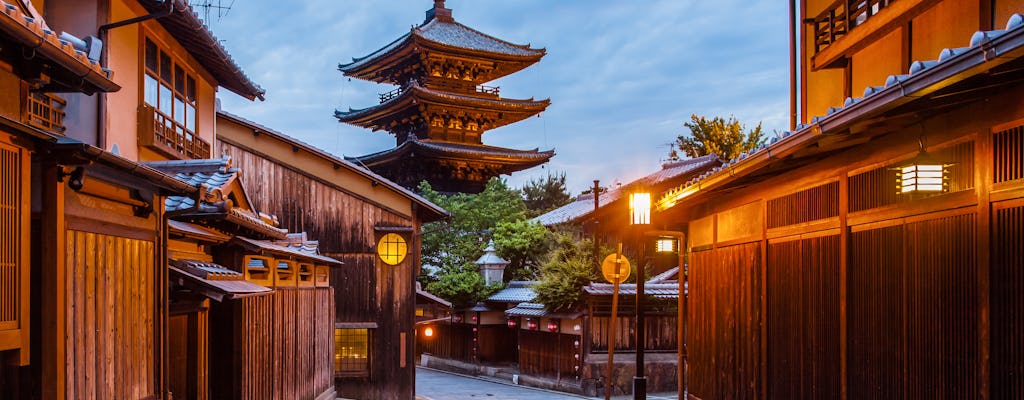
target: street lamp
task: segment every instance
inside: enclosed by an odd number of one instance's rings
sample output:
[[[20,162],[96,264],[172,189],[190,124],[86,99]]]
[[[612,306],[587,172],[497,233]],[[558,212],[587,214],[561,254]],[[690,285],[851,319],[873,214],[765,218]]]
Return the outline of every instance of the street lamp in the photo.
[[[644,288],[645,272],[643,236],[639,232],[651,223],[651,194],[646,192],[635,192],[630,195],[629,201],[630,211],[630,224],[634,226],[638,247],[637,255],[638,263],[637,267],[636,300],[636,371],[633,390],[635,400],[646,399],[646,383],[644,353],[646,342],[644,312]]]

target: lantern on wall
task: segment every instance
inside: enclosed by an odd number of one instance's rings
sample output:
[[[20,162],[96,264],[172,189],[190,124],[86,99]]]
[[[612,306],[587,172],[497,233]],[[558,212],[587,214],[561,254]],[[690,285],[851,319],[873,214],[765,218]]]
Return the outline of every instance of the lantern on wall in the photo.
[[[461,323],[463,318],[462,315],[463,314],[453,314],[452,318],[455,323]]]
[[[538,325],[536,320],[531,319],[527,319],[526,324],[528,330],[536,330],[538,329]]]
[[[471,319],[472,319],[472,322],[476,323],[478,320],[478,315],[474,314]]]
[[[633,225],[646,225],[650,224],[651,218],[651,197],[650,193],[644,192],[631,193],[629,200],[630,212],[630,223]]]
[[[424,332],[424,337],[429,338],[433,337],[434,335],[434,331],[432,327],[428,326],[424,329],[423,334]]]
[[[517,324],[517,321],[515,317],[509,317],[507,321],[507,326],[512,329],[516,328]]]
[[[660,253],[668,253],[675,252],[676,248],[676,240],[671,238],[659,238],[656,242],[656,251]]]
[[[553,332],[557,332],[559,329],[559,320],[555,319],[552,319],[548,321],[547,326],[548,331]]]
[[[906,165],[896,168],[899,194],[916,194],[939,193],[945,192],[949,185],[949,176],[948,165],[932,158],[925,150],[921,141],[921,147],[918,155]]]

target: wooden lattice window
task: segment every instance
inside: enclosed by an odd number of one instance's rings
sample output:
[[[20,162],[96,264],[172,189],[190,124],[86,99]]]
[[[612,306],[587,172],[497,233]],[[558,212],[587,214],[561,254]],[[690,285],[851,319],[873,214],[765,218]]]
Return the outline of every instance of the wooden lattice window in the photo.
[[[1024,125],[997,132],[993,136],[993,177],[995,183],[1004,182],[1024,178]]]
[[[27,234],[23,225],[24,207],[24,171],[21,151],[17,148],[0,143],[0,237],[4,238],[0,243],[0,330],[19,329],[19,320],[22,283],[20,268],[22,263],[22,241]]]
[[[854,175],[849,177],[849,211],[854,212],[866,210],[884,206],[912,201],[912,197],[899,194],[898,190],[897,175],[893,169],[902,163],[896,162]],[[949,187],[948,192],[956,192],[974,189],[974,141],[967,141],[929,152],[931,157],[949,165]]]
[[[143,78],[144,103],[151,108],[144,109],[152,115],[154,130],[148,134],[153,138],[142,138],[145,144],[155,145],[162,150],[180,154],[189,158],[202,159],[209,157],[209,144],[197,135],[197,90],[195,76],[174,59],[166,52],[160,49],[156,43],[147,38],[145,42],[145,64]]]
[[[773,228],[828,218],[837,216],[839,211],[839,182],[832,182],[767,201],[767,216],[768,228]]]
[[[334,364],[336,375],[350,377],[364,377],[369,375],[370,330],[366,328],[335,328],[334,334],[335,338],[335,351]]]
[[[25,122],[29,125],[50,132],[63,134],[66,129],[63,122],[65,114],[66,101],[60,97],[53,94],[34,91],[30,91],[27,97],[27,103],[25,111]]]

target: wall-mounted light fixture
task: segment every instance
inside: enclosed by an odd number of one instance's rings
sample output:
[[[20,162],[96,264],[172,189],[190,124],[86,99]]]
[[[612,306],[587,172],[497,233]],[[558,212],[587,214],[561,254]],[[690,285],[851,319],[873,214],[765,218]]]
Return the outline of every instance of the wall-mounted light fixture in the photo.
[[[507,326],[512,329],[516,328],[517,324],[517,321],[515,317],[509,317],[507,321]]]
[[[677,240],[673,238],[657,238],[655,250],[660,253],[671,253],[676,251],[676,246]]]
[[[907,164],[896,168],[898,188],[898,194],[916,194],[939,193],[947,191],[949,186],[949,164],[941,162],[931,157],[924,149],[923,140],[919,140],[920,149],[918,155]]]
[[[559,329],[559,320],[555,319],[550,319],[547,325],[547,327],[548,331],[553,332],[557,332]]]

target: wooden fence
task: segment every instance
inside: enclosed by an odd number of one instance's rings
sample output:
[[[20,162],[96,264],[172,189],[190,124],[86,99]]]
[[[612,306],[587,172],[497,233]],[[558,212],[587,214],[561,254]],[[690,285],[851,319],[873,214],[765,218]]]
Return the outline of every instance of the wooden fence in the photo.
[[[582,339],[577,335],[539,331],[520,330],[519,337],[520,342],[519,361],[519,372],[528,375],[567,378],[573,377],[575,373],[574,366],[578,365],[578,360],[573,356],[577,352],[573,342]]]

